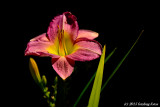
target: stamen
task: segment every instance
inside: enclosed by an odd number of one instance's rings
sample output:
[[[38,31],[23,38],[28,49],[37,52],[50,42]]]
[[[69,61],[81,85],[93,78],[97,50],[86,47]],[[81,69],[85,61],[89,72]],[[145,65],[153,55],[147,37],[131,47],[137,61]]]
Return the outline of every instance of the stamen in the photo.
[[[63,46],[65,53],[65,55],[68,55],[67,49],[65,44],[64,31],[65,30],[62,30],[63,40]]]
[[[58,52],[60,56],[63,56],[68,55],[67,49],[66,48],[64,34],[64,30],[60,30],[59,25],[57,25],[58,29],[58,35],[59,45]]]

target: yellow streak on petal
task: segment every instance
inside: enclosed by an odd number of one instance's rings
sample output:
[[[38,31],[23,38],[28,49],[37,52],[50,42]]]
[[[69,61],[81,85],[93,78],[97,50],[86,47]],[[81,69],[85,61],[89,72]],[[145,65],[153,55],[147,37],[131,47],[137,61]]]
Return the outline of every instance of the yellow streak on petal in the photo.
[[[64,32],[63,45],[64,43],[64,49],[67,54],[65,55],[68,55],[72,53],[73,49],[73,41],[70,35],[66,32]]]
[[[69,54],[72,54],[78,50],[79,48],[80,50],[80,46],[76,44],[73,46],[72,52]]]
[[[48,52],[48,53],[52,54],[59,55],[58,52],[59,48],[57,47],[59,47],[59,43],[58,38],[55,38],[55,40],[53,44],[46,48],[46,49]]]
[[[45,49],[49,52],[48,53],[57,55],[61,56],[65,56],[70,54],[74,52],[72,51],[75,51],[75,47],[74,49],[75,46],[73,46],[73,41],[71,37],[71,34],[70,36],[67,32],[63,31],[60,31],[59,29],[57,38],[55,38],[54,42],[52,42],[54,43]]]

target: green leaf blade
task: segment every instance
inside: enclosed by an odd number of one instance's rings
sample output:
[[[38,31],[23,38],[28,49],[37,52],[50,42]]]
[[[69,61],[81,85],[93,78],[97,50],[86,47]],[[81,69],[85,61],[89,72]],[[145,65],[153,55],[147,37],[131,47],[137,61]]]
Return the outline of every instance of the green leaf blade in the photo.
[[[95,72],[85,87],[81,93],[73,106],[74,107],[76,107],[82,97],[92,82],[93,81],[96,74],[96,72]],[[114,53],[117,48],[115,48],[106,58],[104,62],[104,64],[109,60]]]
[[[102,55],[101,56],[97,71],[94,82],[92,89],[92,90],[89,101],[88,106],[89,107],[98,107],[100,96],[102,82],[103,76],[104,62],[105,57],[105,53],[106,47],[104,46]]]
[[[102,87],[101,92],[103,91],[103,90],[111,79],[114,75],[116,72],[120,67],[130,53],[134,47],[137,43],[142,34],[143,34],[144,30],[142,30],[137,39],[129,50],[118,64],[112,73],[106,81]]]

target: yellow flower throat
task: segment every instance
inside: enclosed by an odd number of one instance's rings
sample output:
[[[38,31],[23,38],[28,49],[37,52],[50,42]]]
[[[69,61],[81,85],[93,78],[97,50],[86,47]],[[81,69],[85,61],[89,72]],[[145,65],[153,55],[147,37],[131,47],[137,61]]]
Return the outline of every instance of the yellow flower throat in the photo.
[[[74,52],[75,52],[78,47],[77,45],[73,45],[73,40],[70,34],[62,29],[62,31],[59,27],[58,25],[57,37],[56,35],[56,37],[52,44],[48,47],[46,47],[46,49],[48,52],[48,53],[57,55],[61,56],[65,56],[70,54]]]

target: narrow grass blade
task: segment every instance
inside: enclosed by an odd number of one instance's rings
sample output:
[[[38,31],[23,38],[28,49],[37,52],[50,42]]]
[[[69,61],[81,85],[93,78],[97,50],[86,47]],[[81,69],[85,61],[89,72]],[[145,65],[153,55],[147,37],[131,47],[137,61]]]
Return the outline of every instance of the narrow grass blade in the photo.
[[[117,48],[115,48],[106,58],[104,62],[104,64],[108,61],[113,54]]]
[[[127,57],[131,51],[138,41],[144,31],[145,30],[142,30],[139,36],[135,42],[130,49],[122,59],[112,73],[102,87],[101,92],[103,91],[103,90],[106,86],[110,80],[119,68]]]
[[[83,95],[93,80],[96,74],[96,71],[89,81],[85,87],[76,101],[73,107],[76,107]]]
[[[95,72],[85,87],[76,101],[73,107],[76,107],[83,95],[93,80],[96,74],[96,72]],[[104,62],[105,63],[108,61],[113,54],[117,48],[115,48],[106,58]]]
[[[100,60],[96,74],[94,82],[92,89],[92,90],[89,101],[88,106],[89,107],[98,107],[100,96],[102,81],[103,77],[104,63],[105,57],[105,53],[106,47],[104,46],[102,55],[101,56]]]

